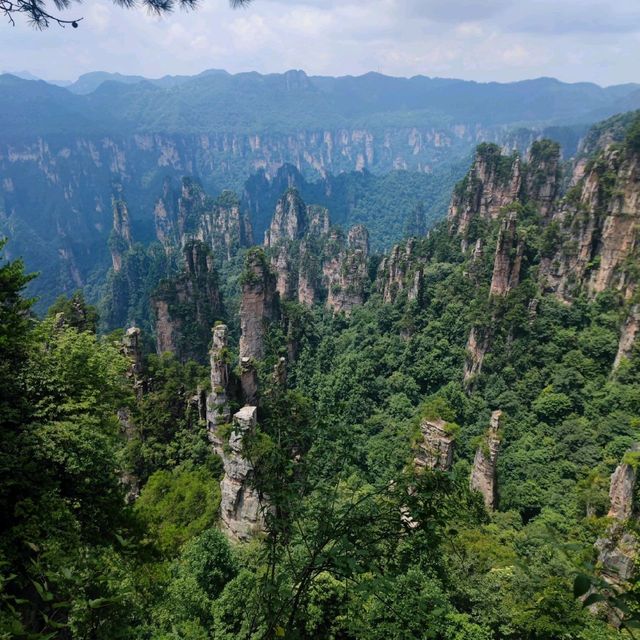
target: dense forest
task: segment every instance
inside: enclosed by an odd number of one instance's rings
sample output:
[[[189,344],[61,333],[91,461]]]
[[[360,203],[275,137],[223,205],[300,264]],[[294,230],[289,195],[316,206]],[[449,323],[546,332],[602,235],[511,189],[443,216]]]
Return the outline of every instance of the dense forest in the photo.
[[[251,236],[251,222],[235,196],[209,197],[197,183],[183,182],[179,193],[165,192],[155,209],[156,244],[135,245],[125,200],[116,200],[110,246],[113,266],[97,309],[80,292],[59,299],[39,318],[25,290],[31,278],[20,259],[4,260],[0,269],[0,512],[0,638],[196,640],[250,638],[505,640],[604,640],[635,632],[640,612],[634,568],[638,534],[636,478],[640,388],[637,221],[640,189],[640,111],[606,121],[592,129],[572,167],[564,166],[557,142],[538,139],[523,156],[485,142],[477,148],[469,173],[454,187],[447,217],[433,226],[421,202],[412,203],[405,220],[405,239],[383,255],[369,248],[367,219],[334,217],[330,203],[287,183],[273,206],[264,239]],[[400,199],[390,178],[387,199]]]

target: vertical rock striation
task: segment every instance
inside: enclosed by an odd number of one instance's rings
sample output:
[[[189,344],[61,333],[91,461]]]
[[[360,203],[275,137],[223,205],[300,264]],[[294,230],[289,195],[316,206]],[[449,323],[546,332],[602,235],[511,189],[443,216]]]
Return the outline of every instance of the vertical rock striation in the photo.
[[[640,304],[634,304],[631,308],[622,326],[617,351],[614,362],[613,369],[617,369],[623,359],[627,359],[631,356],[640,328]]]
[[[184,245],[182,271],[178,276],[163,281],[153,294],[152,301],[155,317],[156,344],[158,353],[173,352],[181,360],[193,359],[203,361],[209,340],[209,328],[222,314],[222,305],[217,276],[210,250],[201,241],[191,241]]]
[[[490,289],[490,295],[497,296],[504,296],[519,284],[520,271],[524,246],[523,240],[518,236],[517,227],[517,212],[509,212],[503,217],[499,229]]]
[[[495,509],[497,505],[497,482],[496,467],[500,444],[500,438],[499,431],[502,412],[496,409],[492,414],[489,428],[477,450],[475,456],[470,479],[470,488],[481,493],[486,507],[489,511]]]
[[[214,437],[214,448],[223,460],[224,476],[221,482],[221,523],[224,531],[234,540],[246,541],[255,533],[264,529],[264,510],[266,502],[253,485],[255,472],[252,463],[243,456],[243,445],[245,438],[254,432],[257,422],[257,408],[253,406],[245,406],[233,416],[233,427],[227,444]]]
[[[113,270],[117,273],[122,269],[123,254],[133,245],[130,224],[130,218],[127,204],[123,199],[114,197],[112,198],[113,220],[113,226],[111,235],[109,239],[109,246],[111,253]]]
[[[223,324],[217,324],[212,331],[212,345],[210,351],[210,379],[211,389],[206,402],[206,414],[208,429],[211,438],[219,425],[228,422],[230,418],[229,395],[230,358],[228,347],[228,327]]]
[[[422,435],[422,439],[417,445],[414,461],[415,466],[418,471],[426,469],[430,469],[442,471],[449,471],[451,467],[453,459],[454,437],[447,428],[447,423],[441,419],[424,419],[419,427]]]

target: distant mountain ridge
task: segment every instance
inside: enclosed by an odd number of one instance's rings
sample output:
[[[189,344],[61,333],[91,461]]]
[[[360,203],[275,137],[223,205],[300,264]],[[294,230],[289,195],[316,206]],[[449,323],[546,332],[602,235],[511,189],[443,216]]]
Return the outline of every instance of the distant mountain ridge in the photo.
[[[195,76],[166,76],[156,79],[99,72],[84,75],[65,89],[41,81],[25,80],[9,75],[0,75],[0,105],[7,116],[0,125],[0,136],[45,135],[60,132],[60,119],[81,117],[70,125],[81,134],[120,132],[138,133],[283,132],[310,129],[365,127],[434,126],[465,124],[492,126],[511,124],[559,124],[590,123],[599,118],[640,107],[640,84],[626,84],[603,88],[591,83],[567,84],[549,77],[510,83],[479,83],[471,81],[425,77],[397,78],[374,73],[340,77],[310,76],[299,70],[264,75],[254,72],[231,74],[218,70],[209,70]],[[41,111],[32,103],[36,100],[51,103]]]

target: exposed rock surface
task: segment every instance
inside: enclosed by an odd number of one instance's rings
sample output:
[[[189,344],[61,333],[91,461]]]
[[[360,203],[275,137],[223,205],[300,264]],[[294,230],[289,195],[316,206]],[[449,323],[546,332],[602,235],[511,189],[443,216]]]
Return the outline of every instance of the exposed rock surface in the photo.
[[[464,248],[467,244],[465,239],[471,223],[474,218],[482,220],[497,220],[502,208],[516,201],[520,190],[522,177],[519,157],[515,155],[511,156],[503,156],[500,147],[494,144],[482,144],[477,148],[475,158],[469,173],[462,182],[457,185],[452,198],[448,213],[450,231],[461,236]]]
[[[266,501],[253,486],[254,470],[252,463],[243,456],[243,440],[254,431],[257,423],[257,408],[253,406],[245,406],[233,416],[233,426],[228,443],[223,443],[215,433],[213,439],[214,448],[223,460],[224,476],[221,482],[221,522],[224,530],[233,540],[246,541],[255,533],[264,528],[264,510]]]
[[[526,199],[535,204],[536,208],[543,218],[547,218],[553,210],[556,198],[559,192],[561,174],[560,169],[560,145],[549,140],[537,140],[532,145],[529,151],[525,179]]]
[[[471,328],[466,347],[466,354],[464,368],[463,379],[466,386],[471,385],[476,377],[481,371],[484,358],[489,348],[490,342],[490,332],[488,328],[474,326]]]
[[[349,314],[355,306],[361,305],[365,299],[368,282],[368,257],[369,247],[367,230],[362,224],[351,228],[348,234],[347,246],[345,248],[340,234],[335,234],[331,237],[337,249],[332,258],[323,264],[323,271],[327,286],[327,306],[335,312]]]
[[[591,161],[576,166],[575,185],[552,215],[552,220],[557,229],[555,248],[542,262],[540,271],[542,281],[547,290],[553,291],[563,300],[570,301],[581,291],[586,291],[591,297],[609,288],[620,290],[627,299],[631,298],[636,288],[633,265],[638,258],[638,228],[640,217],[640,159],[638,153],[615,145],[610,145],[597,153]]]
[[[640,328],[640,304],[634,304],[631,308],[622,326],[619,341],[618,348],[614,362],[613,368],[616,369],[622,360],[631,356]]]
[[[123,254],[132,246],[132,239],[129,212],[126,202],[120,198],[113,197],[112,201],[113,217],[113,225],[112,232],[109,243],[112,259],[112,265],[115,272],[119,272],[122,267]]]
[[[155,328],[157,348],[157,353],[174,352],[180,360],[190,359],[203,360],[209,340],[209,328],[222,314],[222,306],[216,271],[213,262],[213,256],[207,247],[200,241],[190,241],[183,247],[183,263],[182,272],[176,277],[163,281],[151,298],[155,314]]]
[[[489,428],[476,452],[470,479],[470,486],[472,490],[478,491],[482,494],[486,509],[493,510],[497,505],[497,481],[496,468],[500,445],[500,438],[499,431],[502,412],[496,409],[492,414]]]
[[[382,258],[377,273],[375,286],[377,291],[382,295],[384,302],[389,303],[394,302],[401,294],[405,293],[408,300],[417,300],[421,297],[423,282],[423,274],[421,261],[417,256],[416,248],[417,242],[413,237],[402,244],[394,245],[390,252]]]
[[[598,552],[598,564],[602,577],[610,584],[616,587],[630,580],[634,575],[638,549],[638,540],[635,534],[624,525],[635,515],[634,493],[636,480],[636,471],[632,465],[623,461],[616,469],[611,477],[610,492],[610,509],[608,515],[614,522],[608,529],[605,535],[596,541],[595,546]],[[632,450],[637,451],[638,447],[634,446]]]
[[[240,308],[240,323],[241,327],[240,348],[240,359],[245,358],[259,360],[264,357],[265,349],[264,341],[265,333],[269,323],[277,320],[278,310],[278,302],[276,288],[276,280],[270,269],[263,251],[255,248],[247,253],[242,283],[242,296]]]
[[[215,432],[216,427],[220,424],[228,422],[230,418],[229,395],[230,358],[228,347],[228,327],[223,324],[217,324],[212,331],[212,345],[210,351],[210,377],[211,389],[206,402],[206,415],[209,433]]]
[[[447,423],[441,419],[424,419],[419,427],[422,435],[422,439],[417,446],[414,461],[417,470],[428,469],[433,469],[443,471],[449,471],[451,467],[453,459],[454,438],[447,428]]]
[[[518,285],[519,281],[524,245],[522,238],[518,238],[517,225],[517,215],[514,211],[504,215],[500,226],[494,260],[494,264],[490,289],[490,295],[502,296],[506,294]]]

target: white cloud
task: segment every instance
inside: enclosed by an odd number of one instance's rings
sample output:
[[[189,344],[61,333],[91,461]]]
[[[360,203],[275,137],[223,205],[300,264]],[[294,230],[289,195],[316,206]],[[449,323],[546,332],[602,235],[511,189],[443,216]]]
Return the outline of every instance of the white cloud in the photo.
[[[14,28],[0,24],[0,57],[3,68],[25,69],[48,79],[73,78],[82,73],[98,69],[155,76],[180,73],[195,73],[210,67],[225,68],[232,72],[251,70],[273,72],[300,67],[313,74],[360,74],[371,70],[406,76],[420,74],[504,81],[551,74],[564,80],[593,80],[604,84],[640,80],[635,61],[640,57],[640,21],[636,0],[621,0],[603,11],[602,0],[431,0],[255,0],[249,8],[231,11],[226,0],[208,0],[195,12],[178,11],[167,17],[152,16],[140,9],[128,10],[114,6],[110,0],[94,0],[88,5],[74,5],[73,13],[85,17],[77,30],[52,27],[42,34],[21,23]]]

